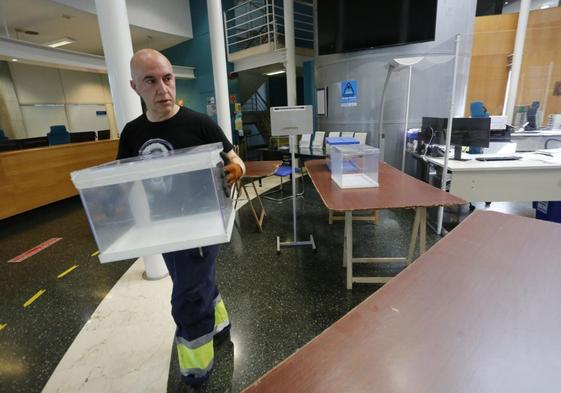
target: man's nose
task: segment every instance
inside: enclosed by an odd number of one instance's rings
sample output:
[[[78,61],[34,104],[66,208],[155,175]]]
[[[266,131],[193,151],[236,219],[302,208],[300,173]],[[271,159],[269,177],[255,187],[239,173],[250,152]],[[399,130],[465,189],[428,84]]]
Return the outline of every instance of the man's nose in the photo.
[[[156,88],[158,93],[165,93],[166,91],[165,86],[166,86],[163,80],[158,80],[157,83]]]

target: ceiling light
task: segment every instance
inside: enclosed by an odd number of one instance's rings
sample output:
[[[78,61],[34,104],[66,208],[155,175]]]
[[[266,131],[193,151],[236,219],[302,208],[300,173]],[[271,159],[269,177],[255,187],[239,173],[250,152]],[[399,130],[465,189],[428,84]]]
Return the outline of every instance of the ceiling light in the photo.
[[[268,73],[263,74],[269,76],[280,74],[282,74],[286,72],[285,70],[279,70],[277,71],[270,72]]]
[[[546,4],[544,5],[543,5],[539,8],[541,9],[545,9],[550,8],[550,5]]]
[[[67,37],[64,37],[48,43],[45,44],[50,47],[55,48],[73,43],[75,42],[75,40],[71,38]]]
[[[12,62],[16,62],[19,60],[16,58],[12,58],[11,60]]]

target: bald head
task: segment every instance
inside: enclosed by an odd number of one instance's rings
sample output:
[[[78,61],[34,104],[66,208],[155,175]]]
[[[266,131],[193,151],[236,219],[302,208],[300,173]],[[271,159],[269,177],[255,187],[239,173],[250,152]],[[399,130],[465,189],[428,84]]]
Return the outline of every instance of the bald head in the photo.
[[[172,66],[168,59],[160,52],[150,48],[146,48],[135,52],[130,61],[130,66],[132,79],[134,80],[139,73],[139,69],[143,68],[147,64],[161,63],[168,66],[171,70]]]
[[[145,103],[147,108],[147,116],[150,121],[161,121],[171,117],[176,113],[179,108],[175,103],[175,79],[172,66],[168,59],[158,51],[151,49],[143,49],[136,52],[131,59],[130,64],[132,79],[130,83],[132,88],[141,96]]]

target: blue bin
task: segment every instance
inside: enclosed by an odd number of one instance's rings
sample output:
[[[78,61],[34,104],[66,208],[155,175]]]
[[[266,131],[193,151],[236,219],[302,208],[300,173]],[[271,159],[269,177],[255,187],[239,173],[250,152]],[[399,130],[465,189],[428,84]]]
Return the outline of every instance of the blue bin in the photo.
[[[538,219],[560,223],[561,223],[561,201],[550,201],[548,202],[533,202],[533,206],[536,210],[536,218]]]

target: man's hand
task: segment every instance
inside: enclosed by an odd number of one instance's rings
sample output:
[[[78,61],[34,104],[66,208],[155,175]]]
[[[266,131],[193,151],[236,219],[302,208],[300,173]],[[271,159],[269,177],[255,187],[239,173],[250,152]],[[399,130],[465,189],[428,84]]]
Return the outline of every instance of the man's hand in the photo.
[[[230,186],[237,182],[242,176],[243,172],[242,168],[239,164],[231,162],[223,168],[226,174],[226,179],[228,183]]]

